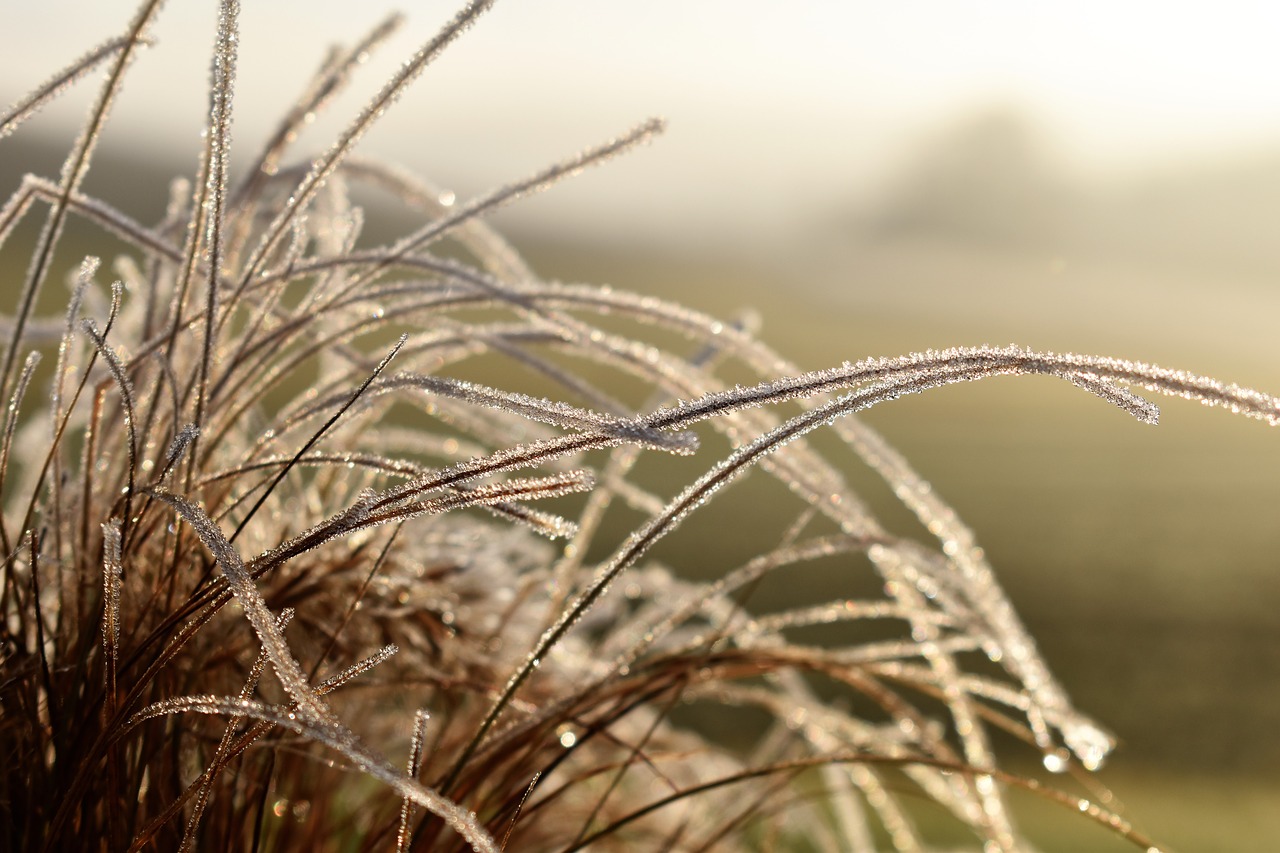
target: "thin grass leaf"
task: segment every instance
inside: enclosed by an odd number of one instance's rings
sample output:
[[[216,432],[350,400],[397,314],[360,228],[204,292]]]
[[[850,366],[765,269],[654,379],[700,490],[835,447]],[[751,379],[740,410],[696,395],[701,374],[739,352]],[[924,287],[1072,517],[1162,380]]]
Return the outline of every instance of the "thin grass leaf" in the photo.
[[[431,716],[424,709],[415,712],[414,725],[409,754],[406,765],[406,773],[409,778],[416,779],[420,771],[424,738],[427,724]],[[407,850],[410,836],[410,823],[413,817],[413,802],[406,797],[402,802],[396,842],[396,853],[403,853]]]
[[[226,764],[236,731],[244,717],[232,717],[228,722],[208,768],[192,786],[196,788],[195,799],[185,827],[180,849],[184,853],[194,848],[198,831],[214,783],[219,772]],[[250,699],[255,690],[269,662],[265,651],[260,651],[237,697],[241,701]],[[277,618],[277,629],[283,632],[294,616],[293,608],[285,608]]]
[[[353,733],[340,723],[307,682],[306,677],[271,618],[265,604],[234,547],[198,507],[175,495],[153,492],[157,498],[173,507],[195,531],[215,558],[260,640],[282,684],[297,705],[298,712],[279,712],[248,700],[224,700],[216,697],[200,700],[175,700],[160,704],[164,714],[191,711],[240,714],[270,721],[313,738],[346,756],[364,772],[382,781],[443,819],[476,851],[493,851],[497,848],[472,815],[456,804],[399,773],[382,758],[359,742]]]
[[[352,155],[343,163],[342,170],[352,177],[390,191],[403,203],[441,218],[456,201],[455,194],[429,186],[418,176],[404,169]],[[532,270],[512,245],[496,231],[481,220],[472,218],[458,223],[450,233],[451,237],[471,251],[486,270],[500,280],[512,282],[532,281],[536,278]]]
[[[25,121],[104,61],[125,48],[128,43],[126,38],[115,38],[105,42],[74,61],[14,104],[0,116],[0,139],[9,136]],[[147,39],[140,39],[138,43],[143,46],[149,44]]]
[[[189,259],[184,268],[194,274],[197,254],[203,253],[207,269],[205,311],[201,356],[195,386],[195,403],[192,421],[199,429],[204,423],[210,373],[216,349],[220,278],[223,267],[232,105],[239,40],[238,30],[239,0],[223,0],[220,6],[213,57],[210,90],[210,111],[203,157],[204,168],[199,204],[193,206],[199,218],[188,245]],[[191,454],[194,458],[198,453],[199,433],[193,437]],[[180,300],[174,314],[175,322],[182,306]],[[194,469],[189,467],[188,486]]]
[[[102,573],[103,577],[103,603],[102,634],[106,675],[107,714],[113,714],[116,690],[116,673],[120,635],[121,591],[123,579],[121,523],[118,518],[102,525],[103,543]]]
[[[28,356],[6,411],[3,434],[0,438],[0,492],[3,491],[10,461],[10,454],[14,432],[17,426],[18,414],[29,385],[41,358],[38,351],[33,351]],[[10,541],[2,512],[0,512],[0,546],[6,554],[11,550]]]
[[[441,395],[506,412],[566,429],[612,435],[625,442],[642,444],[685,455],[696,452],[697,436],[691,433],[667,433],[652,429],[632,419],[623,420],[572,406],[566,403],[536,398],[521,393],[504,391],[475,383],[414,373],[400,373],[374,382],[369,389],[371,394],[387,393],[400,388],[418,389],[433,395]],[[330,407],[337,400],[329,398],[318,402],[295,417],[302,418]]]
[[[308,122],[345,88],[352,73],[380,43],[392,36],[403,24],[403,16],[394,13],[389,15],[356,44],[348,50],[335,50],[327,57],[320,70],[310,81],[304,93],[298,97],[266,144],[249,173],[244,186],[235,193],[237,200],[254,196],[260,189],[264,179],[279,173],[281,158],[287,149],[296,139],[303,126]]]
[[[460,223],[465,222],[530,193],[548,188],[564,178],[577,174],[585,168],[605,161],[638,145],[646,143],[665,130],[665,121],[653,117],[617,137],[539,172],[523,180],[503,187],[466,205],[396,242],[376,264],[347,288],[353,290],[405,256],[431,243]]]
[[[500,849],[505,851],[510,840],[512,834],[525,806],[536,787],[541,777],[541,772],[534,774],[533,778],[526,789],[524,794],[516,806],[500,845]]]
[[[83,328],[94,344],[99,354],[107,365],[120,394],[127,437],[127,482],[124,495],[124,507],[122,517],[126,532],[132,518],[132,502],[136,487],[136,474],[138,467],[138,443],[133,386],[120,359],[107,344],[105,338],[91,318],[84,318]],[[118,282],[113,291],[113,299],[119,301]]]
[[[155,480],[156,484],[163,483],[168,476],[183,456],[199,432],[199,428],[193,423],[188,423],[180,429],[171,442],[165,455],[163,464],[160,471]]]

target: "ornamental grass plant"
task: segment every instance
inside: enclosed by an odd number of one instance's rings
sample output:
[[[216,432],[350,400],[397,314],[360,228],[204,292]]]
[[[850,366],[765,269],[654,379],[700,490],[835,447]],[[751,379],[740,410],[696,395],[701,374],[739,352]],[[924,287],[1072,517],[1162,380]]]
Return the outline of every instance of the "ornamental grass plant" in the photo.
[[[0,211],[0,250],[30,257],[25,273],[2,286],[13,298],[0,366],[0,554],[0,836],[10,850],[917,850],[935,848],[937,823],[962,827],[969,846],[1004,852],[1050,843],[1019,833],[1008,799],[1027,790],[1146,848],[1156,845],[1114,812],[1090,775],[1114,748],[1114,737],[1075,706],[1038,653],[971,532],[858,412],[940,386],[1001,376],[1051,375],[1151,425],[1159,410],[1142,392],[1191,399],[1276,425],[1280,399],[1149,364],[1007,347],[953,348],[803,372],[757,339],[751,326],[608,287],[546,281],[484,219],[490,211],[653,139],[664,127],[655,119],[487,195],[459,201],[405,170],[356,155],[356,144],[405,89],[491,5],[473,1],[409,58],[323,152],[295,152],[294,139],[397,25],[394,19],[329,55],[252,162],[232,164],[238,4],[223,2],[214,41],[207,130],[193,175],[174,182],[164,218],[142,223],[81,189],[115,98],[161,7],[146,1],[121,33],[70,65],[0,118],[0,146],[34,112],[81,78],[101,76],[99,95],[57,178],[29,174]],[[699,509],[748,475],[782,484],[769,511],[780,528],[774,544],[710,584],[649,553],[669,533],[728,538],[736,531],[699,526]],[[813,563],[850,577],[850,596],[764,611],[749,605],[756,586]],[[81,260],[61,312],[37,311],[62,284],[56,255],[72,219],[102,230],[127,247],[118,257]],[[896,532],[876,518],[849,480],[854,466],[883,480],[932,538]],[[395,195],[415,216],[393,241],[368,240],[356,192],[369,186]],[[1033,756],[1046,770],[1039,780],[1003,770],[1008,751]],[[747,747],[719,736],[734,726],[754,733]],[[44,224],[28,246],[17,236],[27,220]],[[808,441],[821,428],[839,444]]]

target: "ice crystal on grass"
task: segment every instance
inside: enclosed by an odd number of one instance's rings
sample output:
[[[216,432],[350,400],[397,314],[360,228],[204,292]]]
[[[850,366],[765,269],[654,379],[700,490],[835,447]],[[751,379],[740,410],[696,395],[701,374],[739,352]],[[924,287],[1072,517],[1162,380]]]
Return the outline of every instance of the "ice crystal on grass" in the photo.
[[[1020,375],[1057,376],[1149,424],[1159,411],[1139,390],[1190,399],[1277,424],[1280,401],[1265,394],[1141,363],[1007,347],[953,348],[802,372],[737,325],[657,299],[589,285],[546,282],[480,216],[653,138],[664,127],[657,119],[472,201],[456,203],[405,170],[352,156],[356,143],[417,75],[491,4],[473,1],[404,64],[318,159],[291,150],[300,130],[397,24],[390,18],[354,46],[332,50],[239,183],[229,179],[238,4],[226,0],[216,29],[206,131],[195,176],[174,182],[163,219],[147,226],[80,189],[121,80],[160,4],[145,3],[125,33],[72,65],[0,118],[0,137],[93,66],[107,75],[59,180],[27,175],[0,212],[0,244],[10,252],[21,220],[48,209],[11,317],[0,382],[6,413],[0,446],[3,648],[0,828],[6,849],[58,849],[90,836],[113,849],[698,849],[785,837],[835,849],[924,848],[913,803],[932,799],[991,851],[1025,846],[1005,799],[1014,786],[1075,808],[1079,798],[1003,772],[991,732],[1011,732],[1052,771],[1095,769],[1114,748],[1110,734],[1071,704],[1011,606],[973,535],[898,453],[856,417],[860,411],[949,384]],[[679,527],[722,538],[737,531],[706,529],[699,509],[754,471],[783,483],[789,496],[770,507],[782,533],[750,561],[706,584],[650,558],[652,547]],[[35,311],[68,218],[84,219],[129,247],[107,304],[94,257],[81,264],[65,315]],[[761,612],[748,601],[756,585],[816,561],[850,572],[876,573],[883,597],[857,592]],[[882,524],[808,435],[827,426],[937,538],[921,543]],[[683,726],[674,710],[688,702],[761,712],[770,723],[754,748],[721,744],[712,729]],[[400,238],[372,245],[350,188],[390,189],[416,216]],[[307,806],[305,820],[271,823],[262,812],[272,792]],[[659,486],[644,468],[655,452],[698,466]],[[1089,803],[1083,812],[1139,844],[1149,843],[1118,817]],[[617,537],[604,520],[615,507],[645,519]],[[36,364],[56,347],[53,377],[41,377]],[[841,639],[819,643],[819,628],[839,629]],[[476,365],[493,381],[455,375]],[[404,771],[382,756],[409,753]]]
[[[114,38],[93,49],[54,75],[43,84],[13,105],[0,116],[0,139],[11,135],[22,123],[40,110],[46,104],[55,99],[74,83],[88,74],[97,66],[121,50],[126,44],[126,38]]]
[[[419,773],[426,730],[430,715],[426,711],[420,710],[415,714],[411,744],[406,766],[406,774],[411,778],[416,778]],[[406,798],[402,803],[396,841],[396,853],[404,853],[407,849],[410,837],[411,821],[413,813],[413,802]]]

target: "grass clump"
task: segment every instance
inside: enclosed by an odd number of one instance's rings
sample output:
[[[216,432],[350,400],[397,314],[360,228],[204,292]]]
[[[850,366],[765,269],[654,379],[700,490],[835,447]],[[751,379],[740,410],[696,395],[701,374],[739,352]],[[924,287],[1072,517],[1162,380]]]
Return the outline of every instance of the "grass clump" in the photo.
[[[350,156],[358,140],[411,81],[489,5],[472,2],[403,65],[322,156],[291,165],[291,141],[396,23],[389,20],[352,48],[333,52],[241,179],[230,177],[238,6],[223,2],[216,38],[205,145],[194,181],[176,181],[164,220],[142,224],[80,189],[121,81],[159,9],[145,2],[128,28],[0,117],[0,138],[89,69],[106,68],[103,87],[58,181],[29,175],[0,212],[0,241],[28,217],[45,216],[12,316],[0,371],[3,585],[0,825],[8,849],[252,849],[699,850],[718,847],[917,850],[934,843],[914,804],[928,799],[975,844],[1006,851],[1023,845],[1006,803],[1010,789],[1029,789],[1080,811],[1141,846],[1151,843],[1103,807],[1000,770],[994,741],[1012,735],[1054,772],[1093,771],[1113,748],[1113,738],[1073,706],[1038,654],[969,531],[857,412],[942,385],[1006,375],[1055,375],[1151,424],[1159,411],[1133,388],[1189,398],[1276,424],[1280,402],[1264,394],[1145,364],[1009,348],[955,348],[802,373],[739,325],[615,289],[543,281],[481,217],[490,210],[648,140],[663,129],[656,120],[473,202],[455,204],[404,171]],[[711,583],[694,582],[648,556],[651,548],[749,470],[784,483],[776,545]],[[743,605],[760,582],[817,560],[878,577],[879,594],[753,613]],[[127,244],[108,289],[95,257],[81,263],[63,317],[37,313],[65,224],[75,216]],[[926,544],[886,530],[848,484],[839,464],[805,442],[821,426],[888,484],[935,538]],[[366,245],[353,186],[391,188],[423,223],[393,242]],[[753,719],[763,732],[747,750],[680,721],[685,707],[710,708],[725,727]],[[657,490],[644,472],[655,454],[693,461],[684,485]],[[609,518],[642,518],[625,537],[611,537]],[[488,385],[462,377],[474,363],[503,381]],[[841,626],[830,643],[806,642],[820,626]]]

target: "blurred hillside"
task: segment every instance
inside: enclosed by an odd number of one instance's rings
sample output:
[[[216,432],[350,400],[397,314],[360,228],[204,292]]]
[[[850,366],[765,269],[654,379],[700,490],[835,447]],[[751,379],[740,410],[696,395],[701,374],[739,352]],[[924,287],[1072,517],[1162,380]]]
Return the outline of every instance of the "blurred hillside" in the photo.
[[[1218,274],[1255,276],[1280,274],[1280,257],[1271,223],[1280,206],[1280,146],[1175,166],[1162,165],[1128,175],[1075,180],[1055,161],[1051,140],[1042,137],[1035,126],[1015,112],[990,111],[965,120],[921,144],[887,192],[861,213],[845,214],[843,225],[872,241],[898,241],[921,237],[1001,250],[1037,251],[1062,258],[1083,254],[1138,262],[1153,267],[1212,269]]]

